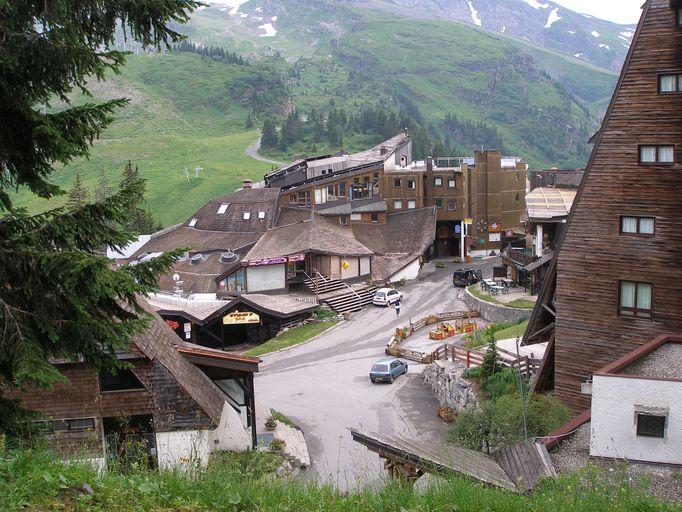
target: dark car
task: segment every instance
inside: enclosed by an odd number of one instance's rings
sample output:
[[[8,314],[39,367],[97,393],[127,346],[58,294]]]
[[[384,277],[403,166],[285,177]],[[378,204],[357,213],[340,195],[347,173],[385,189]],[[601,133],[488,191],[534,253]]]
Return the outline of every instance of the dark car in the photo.
[[[407,363],[392,357],[387,357],[379,360],[373,365],[370,371],[370,379],[372,383],[379,382],[387,382],[392,383],[396,377],[402,374],[407,373],[408,369]]]
[[[469,286],[478,282],[482,279],[482,274],[480,270],[476,270],[469,268],[460,268],[453,273],[453,286],[462,286],[464,287]]]

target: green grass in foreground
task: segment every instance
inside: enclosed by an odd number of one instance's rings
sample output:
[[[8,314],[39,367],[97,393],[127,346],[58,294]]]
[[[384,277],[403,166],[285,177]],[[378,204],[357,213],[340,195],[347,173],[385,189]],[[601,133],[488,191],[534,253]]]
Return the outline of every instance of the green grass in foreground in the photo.
[[[498,331],[494,333],[495,340],[498,341],[504,339],[519,337],[523,337],[528,324],[528,319],[523,322]]]
[[[313,337],[332,327],[338,323],[337,321],[327,321],[329,322],[311,323],[307,324],[290,329],[282,334],[265,342],[262,344],[247,351],[244,355],[254,357],[260,356],[269,353],[296,345],[308,340]]]
[[[487,302],[498,305],[515,308],[524,309],[533,309],[535,305],[534,301],[523,299],[516,299],[507,303],[503,302],[488,294],[480,290],[477,285],[471,285],[468,289],[471,294],[480,299]]]
[[[467,512],[490,511],[521,512],[579,512],[612,511],[626,512],[681,511],[680,504],[664,504],[644,492],[639,481],[629,482],[623,472],[608,473],[591,468],[571,476],[558,478],[544,483],[529,495],[518,495],[496,489],[462,477],[451,476],[434,482],[422,491],[392,483],[345,492],[338,491],[326,486],[274,479],[271,474],[277,464],[276,456],[262,452],[214,457],[208,469],[198,469],[189,474],[178,471],[157,472],[135,469],[126,474],[110,471],[99,474],[90,466],[77,463],[63,464],[55,456],[43,451],[10,451],[0,456],[0,509],[7,512],[52,510],[90,512],[174,511],[191,512],[277,511],[282,512],[316,511],[321,512],[373,512],[420,511]],[[76,490],[84,483],[90,484],[95,494],[79,494]]]

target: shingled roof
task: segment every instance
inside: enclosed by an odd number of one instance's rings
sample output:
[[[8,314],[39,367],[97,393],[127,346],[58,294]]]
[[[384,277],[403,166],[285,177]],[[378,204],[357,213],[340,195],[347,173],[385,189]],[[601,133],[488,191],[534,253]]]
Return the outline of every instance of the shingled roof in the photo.
[[[345,256],[371,256],[373,252],[355,239],[351,230],[316,216],[315,221],[307,220],[271,229],[266,233],[244,257],[244,261],[249,261],[286,256],[308,252]]]
[[[276,200],[280,190],[273,188],[254,188],[240,190],[231,194],[213,199],[208,202],[192,215],[183,225],[199,230],[220,231],[238,233],[262,233],[271,227],[277,206]],[[249,215],[245,220],[245,214]]]

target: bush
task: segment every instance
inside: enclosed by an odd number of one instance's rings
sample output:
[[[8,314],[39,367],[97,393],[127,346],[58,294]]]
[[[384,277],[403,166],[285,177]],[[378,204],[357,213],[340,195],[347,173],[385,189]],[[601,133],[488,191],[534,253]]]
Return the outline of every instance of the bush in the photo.
[[[458,415],[449,433],[449,437],[451,441],[461,446],[490,453],[502,447],[518,443],[524,439],[523,416],[520,397],[519,393],[500,396],[496,399],[485,401],[478,407],[465,410]],[[526,412],[526,419],[529,438],[543,436],[560,426],[570,419],[570,411],[556,399],[547,396],[535,394],[527,403]]]
[[[316,309],[313,314],[316,318],[320,319],[336,317],[337,313],[333,311],[325,309]]]
[[[481,378],[481,368],[480,366],[478,367],[472,367],[468,368],[464,371],[462,375],[464,378],[477,379]]]
[[[277,425],[276,422],[276,421],[273,417],[269,417],[265,423],[265,427],[269,430],[275,430]]]
[[[269,446],[269,450],[274,452],[281,451],[285,448],[286,444],[285,440],[279,439],[274,439],[270,442]]]
[[[488,400],[493,400],[505,395],[514,394],[519,391],[518,371],[511,368],[503,368],[503,369],[483,379],[481,383],[481,389]]]

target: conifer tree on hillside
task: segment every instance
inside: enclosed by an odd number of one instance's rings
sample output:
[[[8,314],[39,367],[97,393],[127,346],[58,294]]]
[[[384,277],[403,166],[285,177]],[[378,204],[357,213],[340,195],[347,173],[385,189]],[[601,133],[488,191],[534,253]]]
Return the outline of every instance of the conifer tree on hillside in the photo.
[[[67,209],[72,211],[77,210],[85,206],[88,202],[88,198],[89,194],[87,188],[83,184],[81,178],[80,173],[76,172],[74,183],[68,194],[68,199],[66,205]]]
[[[124,228],[129,231],[135,234],[149,234],[159,230],[163,227],[160,224],[155,222],[151,213],[144,208],[144,200],[142,200],[135,211],[131,213],[129,221],[125,223]],[[139,173],[139,169],[137,165],[133,166],[132,162],[128,161],[125,166],[122,175],[121,188],[125,188],[140,180]]]
[[[103,247],[119,249],[135,238],[125,227],[138,210],[144,194],[144,181],[130,181],[105,200],[73,210],[57,209],[33,216],[12,208],[11,193],[21,186],[46,199],[64,192],[49,180],[56,167],[67,165],[75,158],[88,155],[91,144],[113,120],[113,112],[126,104],[125,98],[74,106],[68,101],[74,91],[87,91],[87,83],[122,69],[126,54],[106,49],[113,46],[118,30],[142,44],[159,48],[182,38],[168,26],[186,21],[199,3],[193,0],[94,0],[86,2],[79,0],[16,0],[0,2],[0,175],[0,330],[2,334],[0,356],[0,393],[4,387],[48,386],[62,378],[50,361],[54,358],[73,360],[81,358],[97,367],[120,368],[114,351],[126,348],[131,337],[145,328],[148,319],[137,298],[156,289],[159,275],[169,271],[178,253],[169,253],[135,266],[115,268],[100,253]],[[20,403],[0,397],[0,431],[16,436],[27,415]],[[66,106],[54,112],[49,107],[56,97]]]
[[[245,125],[246,129],[250,129],[254,127],[253,112],[251,111],[249,111]]]
[[[276,148],[279,143],[279,138],[276,125],[274,121],[271,117],[265,119],[262,131],[261,146],[268,148]]]
[[[107,178],[105,170],[101,167],[99,178],[98,185],[95,191],[95,199],[98,203],[102,201],[111,195],[112,191]]]

